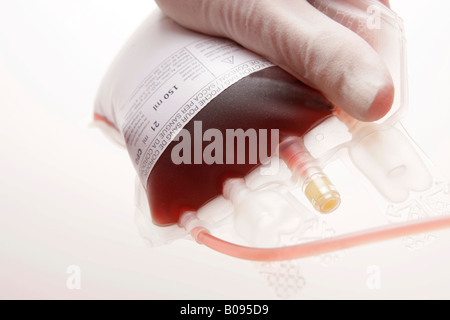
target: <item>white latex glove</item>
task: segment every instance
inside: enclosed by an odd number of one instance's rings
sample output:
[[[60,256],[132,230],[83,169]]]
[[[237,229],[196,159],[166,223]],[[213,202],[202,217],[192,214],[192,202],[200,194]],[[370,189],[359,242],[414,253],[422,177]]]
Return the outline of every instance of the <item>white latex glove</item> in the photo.
[[[358,35],[339,23],[329,18],[305,0],[155,0],[164,13],[183,26],[206,34],[228,38],[255,52],[281,67],[305,83],[318,90],[336,106],[358,119],[366,121],[373,121],[381,118],[388,112],[392,105],[394,94],[394,86],[389,72],[374,49]]]

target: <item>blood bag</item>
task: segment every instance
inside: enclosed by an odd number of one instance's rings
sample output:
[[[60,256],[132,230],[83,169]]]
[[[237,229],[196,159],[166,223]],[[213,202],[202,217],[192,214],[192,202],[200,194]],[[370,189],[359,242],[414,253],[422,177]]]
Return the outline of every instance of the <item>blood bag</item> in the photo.
[[[370,195],[382,198],[389,211],[399,213],[426,196],[449,200],[447,184],[416,146],[401,124],[407,104],[404,36],[400,18],[376,1],[309,1],[317,8],[361,35],[381,56],[393,78],[396,94],[391,111],[377,122],[367,123],[354,119],[332,104],[318,91],[309,87],[285,71],[230,40],[203,35],[184,29],[157,10],[148,17],[123,47],[108,70],[99,89],[95,107],[95,120],[103,126],[109,135],[126,147],[137,174],[137,196],[141,233],[155,244],[162,244],[188,236],[219,251],[241,258],[253,260],[286,260],[332,251],[356,245],[450,226],[450,218],[429,214],[433,219],[397,225],[299,245],[285,240],[305,233],[313,222],[337,211],[344,201],[339,190],[324,168],[338,161],[344,162],[361,182],[371,184]],[[249,247],[235,245],[214,237],[210,229],[225,227],[232,229]],[[363,24],[345,19],[348,7],[361,13]],[[252,185],[252,180],[257,174],[262,182]],[[223,203],[211,211],[205,210],[212,204]],[[424,205],[424,212],[433,212],[432,206]],[[369,19],[374,12],[378,15],[375,21]]]

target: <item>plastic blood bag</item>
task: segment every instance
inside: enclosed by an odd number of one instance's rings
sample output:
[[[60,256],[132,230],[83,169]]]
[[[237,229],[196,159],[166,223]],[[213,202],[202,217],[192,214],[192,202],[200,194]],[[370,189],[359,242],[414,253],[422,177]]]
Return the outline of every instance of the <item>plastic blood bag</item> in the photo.
[[[400,124],[399,117],[404,114],[406,99],[405,63],[402,28],[396,15],[376,1],[351,1],[363,16],[376,6],[382,28],[373,29],[370,25],[358,25],[358,33],[367,34],[389,68],[394,80],[397,92],[393,107],[387,116],[378,123],[363,123],[355,120],[333,106],[319,93],[264,59],[227,40],[205,36],[184,29],[157,11],[142,24],[120,51],[101,84],[95,106],[95,119],[104,124],[111,136],[127,148],[146,198],[152,223],[155,228],[167,230],[173,227],[178,231],[188,231],[195,240],[218,251],[239,258],[264,261],[300,258],[378,241],[450,227],[450,217],[434,215],[436,203],[449,204],[448,183],[435,172],[413,144]],[[397,218],[422,207],[420,214],[428,218],[356,232],[296,245],[273,247],[282,235],[302,225],[302,219],[309,215],[309,209],[298,205],[284,194],[268,189],[250,189],[242,178],[273,157],[280,157],[290,170],[294,182],[303,192],[315,212],[328,213],[334,211],[341,202],[340,194],[320,167],[338,158],[346,161],[371,183],[384,198],[390,215]],[[222,195],[234,205],[235,230],[254,245],[266,244],[272,248],[248,247],[228,242],[214,236],[197,213],[206,204]],[[336,12],[346,22],[347,2],[320,1],[311,2],[328,13]]]
[[[157,225],[164,226],[178,223],[181,215],[187,211],[196,211],[207,202],[222,194],[223,185],[226,179],[243,177],[276,152],[280,137],[291,136],[301,137],[310,129],[332,115],[333,107],[319,92],[315,91],[281,69],[227,40],[205,37],[183,29],[167,18],[157,15],[149,18],[128,42],[111,68],[100,90],[96,108],[96,117],[110,122],[125,137],[125,143],[147,194],[153,222]]]

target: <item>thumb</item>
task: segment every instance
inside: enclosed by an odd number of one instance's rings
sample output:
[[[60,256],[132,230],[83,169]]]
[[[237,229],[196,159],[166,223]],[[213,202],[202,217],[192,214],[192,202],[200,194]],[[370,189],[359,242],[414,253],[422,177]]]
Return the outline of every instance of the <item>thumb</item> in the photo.
[[[394,86],[389,72],[378,55],[371,46],[354,32],[326,16],[304,0],[213,0],[156,0],[161,9],[170,17],[185,27],[215,36],[227,37],[268,59],[310,86],[320,91],[329,101],[355,118],[365,121],[377,120],[384,116],[392,106],[394,95]]]

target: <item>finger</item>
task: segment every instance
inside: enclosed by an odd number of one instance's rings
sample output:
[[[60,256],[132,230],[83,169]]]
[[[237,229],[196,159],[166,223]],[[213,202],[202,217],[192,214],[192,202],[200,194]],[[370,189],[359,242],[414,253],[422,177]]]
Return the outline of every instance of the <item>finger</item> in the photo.
[[[156,0],[165,13],[184,26],[205,33],[229,38],[272,61],[307,84],[319,90],[335,105],[360,120],[371,121],[379,119],[388,112],[392,104],[394,93],[393,82],[387,69],[372,47],[355,33],[324,15],[304,0],[257,0],[253,1],[225,0]]]
[[[389,0],[379,0],[379,2],[380,2],[389,8],[390,8],[390,4]]]

